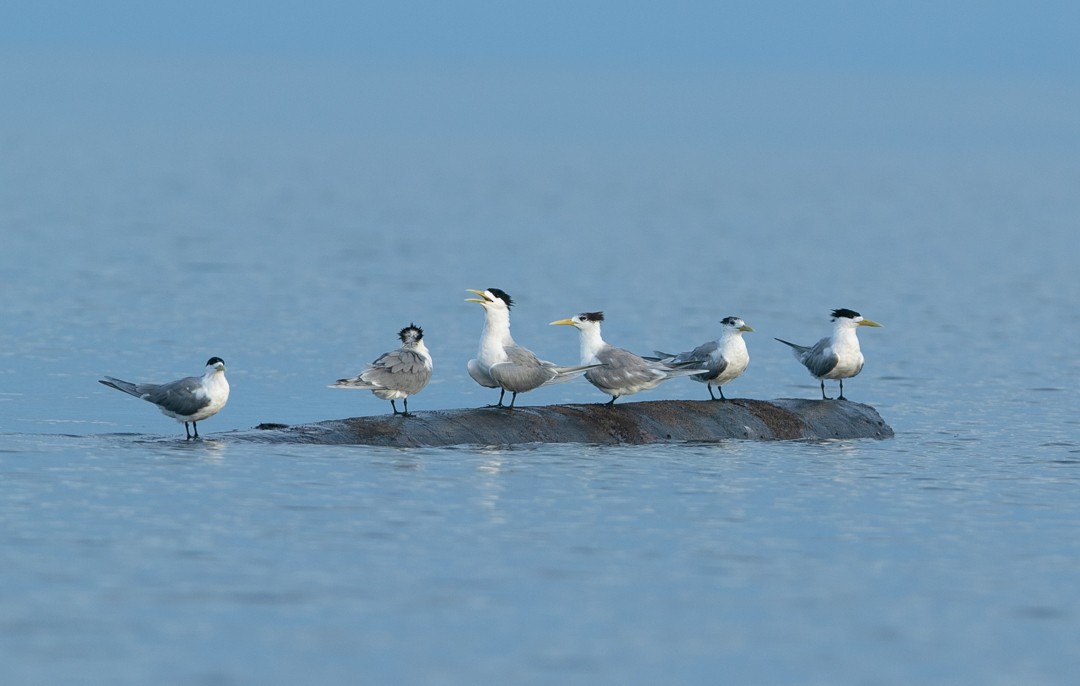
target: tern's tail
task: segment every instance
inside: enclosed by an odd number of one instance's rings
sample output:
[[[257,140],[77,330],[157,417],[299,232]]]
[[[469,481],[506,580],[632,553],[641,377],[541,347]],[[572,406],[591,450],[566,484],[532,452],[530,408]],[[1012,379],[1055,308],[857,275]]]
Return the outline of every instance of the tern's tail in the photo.
[[[345,388],[367,390],[373,390],[382,388],[383,387],[366,381],[360,376],[345,378],[337,380],[334,384],[327,387],[332,388]]]
[[[774,339],[792,348],[796,357],[800,357],[807,352],[811,348],[804,346],[800,345],[778,338]]]
[[[652,356],[641,356],[646,360],[654,362],[662,362],[671,365],[677,357],[677,355],[671,354],[656,350],[654,350]]]
[[[99,380],[99,383],[131,395],[137,397],[141,397],[142,394],[137,390],[137,386],[135,384],[107,376],[103,379]]]
[[[687,368],[680,366],[670,367],[672,366],[665,366],[663,370],[665,373],[667,379],[685,376],[690,376],[709,373],[709,369],[691,368]]]
[[[680,359],[688,353],[672,354],[654,350],[654,356],[643,356],[643,359],[653,362],[657,362],[668,368],[675,370],[682,370],[702,364],[704,360],[686,359]],[[708,372],[708,369],[687,369],[689,374],[695,374]]]
[[[572,366],[560,366],[556,365],[549,368],[556,373],[552,378],[543,384],[544,386],[566,382],[574,378],[583,372],[596,367],[607,366],[602,363],[595,364]]]

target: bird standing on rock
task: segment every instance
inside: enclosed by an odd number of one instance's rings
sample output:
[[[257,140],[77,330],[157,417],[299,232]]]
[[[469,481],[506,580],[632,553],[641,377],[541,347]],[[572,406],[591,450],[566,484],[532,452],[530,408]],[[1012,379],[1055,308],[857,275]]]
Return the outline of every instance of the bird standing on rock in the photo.
[[[746,369],[750,360],[747,348],[742,333],[755,331],[740,318],[731,316],[721,319],[722,333],[718,340],[707,342],[690,351],[673,355],[659,351],[653,351],[657,358],[647,358],[678,366],[690,365],[708,369],[706,373],[690,376],[694,380],[706,384],[712,400],[726,400],[723,393],[722,386],[740,376]],[[716,398],[712,391],[712,386],[716,386],[720,394],[720,398]]]
[[[823,338],[810,347],[800,345],[781,339],[775,339],[791,347],[795,356],[810,372],[813,376],[821,381],[822,398],[826,399],[824,380],[829,379],[839,380],[839,400],[846,400],[843,393],[843,380],[858,375],[863,368],[864,359],[856,333],[857,328],[861,326],[882,327],[879,323],[864,318],[857,312],[844,308],[832,310],[832,317],[834,328],[831,336]]]
[[[518,393],[530,391],[543,386],[568,381],[578,374],[597,365],[562,366],[540,359],[531,351],[515,342],[510,333],[510,309],[514,302],[507,293],[497,288],[490,288],[484,291],[467,289],[479,297],[466,299],[484,307],[485,321],[477,357],[469,361],[467,367],[470,376],[482,386],[501,389],[497,407],[503,407],[504,392],[509,391],[513,394],[509,406],[513,408]]]
[[[376,397],[390,401],[394,415],[398,415],[395,399],[403,399],[404,409],[402,416],[409,417],[407,398],[420,392],[427,384],[431,377],[433,368],[432,358],[423,341],[423,329],[411,323],[397,334],[403,344],[399,349],[385,353],[373,361],[357,376],[340,379],[329,387],[371,390]]]
[[[581,365],[601,365],[586,371],[585,376],[592,384],[613,397],[607,404],[612,406],[617,398],[653,388],[671,378],[708,372],[703,368],[676,368],[662,362],[648,360],[621,348],[614,347],[604,341],[601,335],[601,324],[604,320],[603,312],[586,312],[567,319],[553,321],[550,325],[567,325],[576,327],[580,331]]]

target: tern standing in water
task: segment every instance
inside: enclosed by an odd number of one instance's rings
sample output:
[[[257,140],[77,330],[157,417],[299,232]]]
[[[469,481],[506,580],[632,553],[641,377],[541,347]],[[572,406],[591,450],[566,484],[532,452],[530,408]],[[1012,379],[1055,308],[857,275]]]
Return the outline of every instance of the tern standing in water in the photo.
[[[822,339],[812,346],[802,346],[779,338],[775,339],[792,348],[795,356],[810,372],[813,376],[821,381],[822,399],[828,399],[825,393],[825,379],[839,380],[839,400],[846,400],[843,393],[843,380],[858,375],[863,368],[864,359],[856,333],[857,328],[861,326],[882,327],[879,323],[863,318],[859,313],[849,309],[842,308],[831,311],[834,326],[832,335]]]
[[[162,413],[184,424],[187,439],[193,438],[187,427],[190,421],[194,433],[194,438],[198,438],[197,423],[214,415],[224,407],[229,397],[230,387],[225,375],[225,363],[220,357],[212,357],[207,362],[204,375],[200,377],[189,377],[162,384],[143,383],[135,384],[108,376],[98,382],[107,386],[145,400],[158,406]]]
[[[707,373],[691,376],[693,380],[706,384],[712,400],[726,400],[721,386],[740,376],[746,369],[750,360],[746,344],[742,333],[755,331],[740,318],[731,316],[721,319],[722,330],[720,338],[701,345],[691,351],[673,355],[654,350],[657,361],[676,366],[690,365],[707,369]],[[712,386],[716,386],[720,394],[720,398],[716,398],[712,391]]]
[[[672,378],[707,372],[705,368],[675,368],[662,362],[649,360],[605,342],[601,336],[601,324],[604,320],[603,312],[586,312],[571,318],[554,321],[550,325],[567,325],[576,327],[580,331],[581,365],[601,364],[585,372],[586,379],[603,392],[613,396],[607,405],[613,405],[617,398],[653,388],[662,382]]]
[[[558,366],[551,362],[539,359],[533,352],[515,342],[510,333],[510,309],[514,302],[507,293],[497,288],[490,288],[484,291],[467,289],[480,297],[468,298],[467,302],[479,303],[484,309],[485,321],[477,357],[469,361],[467,367],[470,376],[482,386],[501,389],[497,407],[503,407],[504,392],[511,391],[512,397],[509,407],[513,409],[517,394],[530,391],[543,386],[567,381],[583,371],[590,369],[597,365],[589,364],[578,366]]]
[[[423,341],[423,332],[421,328],[411,323],[397,334],[403,344],[399,349],[385,353],[371,363],[357,376],[340,379],[329,387],[369,390],[378,398],[391,401],[393,415],[412,416],[408,411],[407,398],[420,392],[427,384],[431,377],[433,368],[432,358]],[[396,407],[395,399],[403,399],[404,412],[399,413]]]

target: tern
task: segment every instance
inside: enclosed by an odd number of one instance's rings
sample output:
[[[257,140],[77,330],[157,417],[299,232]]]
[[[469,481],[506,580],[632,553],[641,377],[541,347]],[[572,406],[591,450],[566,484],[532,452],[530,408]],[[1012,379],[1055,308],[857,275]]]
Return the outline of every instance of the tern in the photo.
[[[685,366],[690,365],[707,369],[707,373],[690,376],[694,380],[706,384],[712,400],[726,400],[721,387],[739,376],[747,369],[750,359],[742,333],[755,331],[740,318],[730,316],[721,320],[722,330],[720,338],[701,345],[690,351],[673,355],[659,351],[653,351],[657,358],[649,358],[674,366]],[[719,399],[714,395],[712,389],[715,385],[720,393]]]
[[[858,375],[863,368],[864,360],[856,333],[857,328],[861,326],[882,327],[879,323],[863,318],[859,313],[849,309],[841,308],[832,311],[832,319],[834,326],[832,335],[822,339],[810,347],[799,345],[779,338],[775,339],[792,348],[795,356],[810,372],[813,376],[821,381],[822,399],[828,399],[825,393],[825,379],[839,380],[839,400],[846,400],[843,393],[843,380]]]
[[[433,369],[432,358],[424,342],[422,329],[411,323],[397,334],[403,345],[396,350],[384,353],[367,366],[357,376],[340,379],[329,387],[369,390],[378,398],[390,401],[394,415],[409,417],[407,398],[418,393],[429,383]],[[396,407],[396,399],[403,399],[404,413],[399,413]]]
[[[617,398],[653,388],[663,381],[680,376],[686,376],[708,372],[703,368],[676,368],[660,361],[648,360],[623,349],[612,346],[601,338],[601,324],[604,320],[603,312],[585,312],[570,318],[554,321],[550,325],[567,325],[576,327],[580,331],[581,365],[602,364],[585,372],[586,379],[603,392],[613,396],[607,405],[613,405]]]
[[[185,432],[188,439],[193,437],[188,428],[189,421],[194,431],[194,438],[199,438],[197,423],[218,413],[225,405],[229,397],[230,387],[225,375],[225,363],[220,357],[212,357],[207,361],[204,375],[200,377],[193,376],[162,384],[145,383],[137,384],[106,376],[100,383],[157,405],[162,413],[184,424]]]
[[[540,359],[531,351],[515,342],[510,333],[510,309],[513,305],[513,300],[506,292],[495,287],[483,291],[467,289],[478,296],[465,301],[478,303],[484,308],[485,320],[477,358],[469,361],[467,367],[470,376],[482,386],[501,389],[497,407],[503,407],[504,392],[509,391],[513,394],[508,408],[513,408],[517,394],[530,391],[543,386],[565,382],[582,372],[597,367],[597,363],[578,366],[562,366]]]

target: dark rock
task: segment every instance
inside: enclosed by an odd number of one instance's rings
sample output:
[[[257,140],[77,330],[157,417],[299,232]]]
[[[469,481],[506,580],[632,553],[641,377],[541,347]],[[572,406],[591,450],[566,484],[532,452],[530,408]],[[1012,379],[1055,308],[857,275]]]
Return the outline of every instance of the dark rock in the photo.
[[[601,404],[500,408],[487,408],[418,412],[409,417],[389,415],[333,420],[304,425],[260,424],[257,431],[220,434],[216,437],[265,442],[368,445],[406,447],[436,447],[456,445],[508,445],[538,443],[640,444],[670,441],[717,441],[727,439],[768,440],[890,438],[894,433],[873,407],[851,401],[783,399],[770,401],[735,399],[724,401],[669,400],[619,403],[609,406]]]

